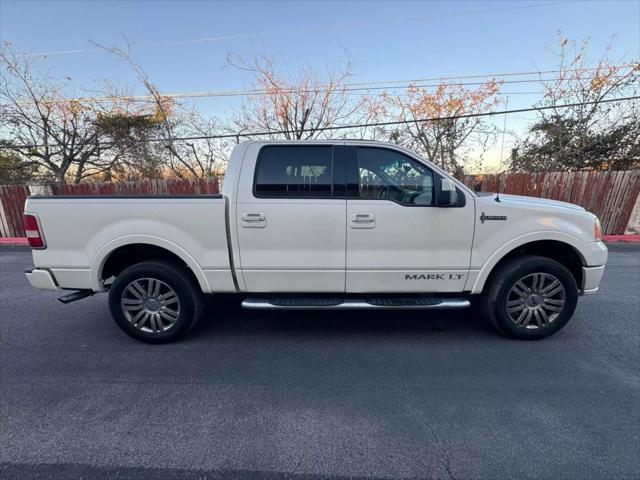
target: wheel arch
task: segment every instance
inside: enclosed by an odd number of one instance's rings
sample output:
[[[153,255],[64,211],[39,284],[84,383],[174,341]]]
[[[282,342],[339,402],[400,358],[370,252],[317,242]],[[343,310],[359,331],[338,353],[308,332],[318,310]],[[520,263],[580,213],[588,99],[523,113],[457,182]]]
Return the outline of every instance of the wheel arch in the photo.
[[[96,291],[105,291],[103,281],[110,276],[118,273],[127,267],[139,262],[152,259],[165,259],[179,262],[187,266],[189,271],[199,286],[202,292],[209,293],[210,289],[206,276],[195,260],[181,247],[167,240],[152,236],[125,236],[112,241],[102,247],[96,254],[92,263],[91,271],[92,289]]]
[[[590,263],[590,255],[580,241],[569,235],[560,235],[553,231],[554,235],[542,235],[524,236],[507,243],[487,260],[479,272],[471,289],[472,294],[482,293],[484,287],[489,281],[493,273],[505,262],[516,256],[525,254],[542,256],[558,261],[567,267],[574,277],[579,288],[581,287],[583,274],[582,267]]]

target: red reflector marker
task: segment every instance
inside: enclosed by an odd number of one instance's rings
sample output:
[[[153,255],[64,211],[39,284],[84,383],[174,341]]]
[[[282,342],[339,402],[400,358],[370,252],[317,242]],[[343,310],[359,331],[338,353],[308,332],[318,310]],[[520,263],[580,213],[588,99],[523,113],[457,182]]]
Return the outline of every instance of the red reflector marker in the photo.
[[[36,216],[29,214],[23,214],[23,224],[26,236],[29,244],[31,248],[40,249],[45,248],[45,243],[42,235],[40,229]]]

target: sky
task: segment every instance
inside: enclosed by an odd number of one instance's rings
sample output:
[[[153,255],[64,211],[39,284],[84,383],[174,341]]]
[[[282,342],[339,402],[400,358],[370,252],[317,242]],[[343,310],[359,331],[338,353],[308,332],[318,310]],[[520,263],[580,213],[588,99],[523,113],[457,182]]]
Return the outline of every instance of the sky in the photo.
[[[556,47],[558,30],[568,38],[578,40],[589,37],[594,55],[600,54],[615,34],[613,57],[624,62],[640,58],[640,0],[618,1],[369,1],[225,2],[203,1],[28,1],[0,0],[0,41],[11,41],[15,49],[33,54],[48,53],[47,57],[39,60],[40,67],[57,74],[72,77],[75,88],[91,90],[102,80],[126,82],[137,93],[143,94],[132,73],[121,61],[91,44],[124,45],[125,36],[134,46],[133,55],[163,92],[178,92],[246,89],[252,87],[247,74],[225,64],[228,52],[250,58],[261,53],[272,55],[280,68],[286,71],[302,64],[321,70],[340,67],[348,58],[354,61],[354,82],[367,82],[554,69],[558,61],[550,50]],[[197,99],[196,104],[205,113],[225,118],[239,103],[239,97]],[[530,106],[538,97],[516,93],[509,96],[509,109]],[[536,86],[515,84],[502,87],[505,92],[536,91]],[[524,125],[529,117],[513,115],[508,118],[509,126]]]

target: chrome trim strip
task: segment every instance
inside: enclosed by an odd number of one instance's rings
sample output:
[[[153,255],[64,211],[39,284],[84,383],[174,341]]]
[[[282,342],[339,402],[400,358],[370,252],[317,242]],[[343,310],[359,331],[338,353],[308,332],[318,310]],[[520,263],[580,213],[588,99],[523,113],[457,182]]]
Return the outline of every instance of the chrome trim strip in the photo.
[[[290,310],[314,310],[318,309],[327,310],[371,309],[386,310],[429,310],[452,309],[459,309],[471,307],[469,300],[460,298],[443,299],[442,302],[434,305],[396,305],[394,306],[370,304],[364,300],[352,299],[345,299],[342,303],[334,305],[319,305],[315,306],[307,305],[275,305],[271,303],[266,299],[246,298],[242,303],[242,307],[248,309],[267,309]]]

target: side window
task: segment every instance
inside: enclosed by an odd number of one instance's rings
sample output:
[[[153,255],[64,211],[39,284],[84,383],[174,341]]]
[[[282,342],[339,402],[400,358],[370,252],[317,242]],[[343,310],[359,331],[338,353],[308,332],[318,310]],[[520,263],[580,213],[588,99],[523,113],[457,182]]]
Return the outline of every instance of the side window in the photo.
[[[434,187],[433,174],[429,169],[401,153],[386,149],[377,148],[359,147],[356,154],[359,180],[359,198],[366,198],[391,200],[404,205],[434,205]]]
[[[263,147],[258,157],[254,182],[254,194],[259,197],[291,198],[302,198],[306,197],[319,198],[330,198],[332,194],[333,173],[332,162],[332,149],[331,145],[309,146],[301,146],[293,145],[289,146],[275,145]]]

